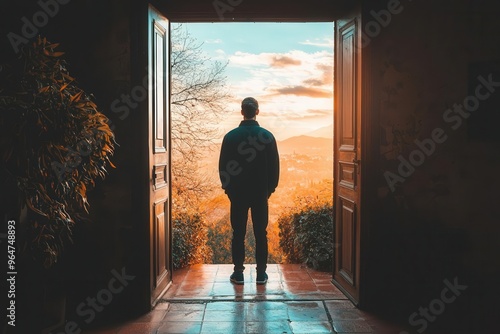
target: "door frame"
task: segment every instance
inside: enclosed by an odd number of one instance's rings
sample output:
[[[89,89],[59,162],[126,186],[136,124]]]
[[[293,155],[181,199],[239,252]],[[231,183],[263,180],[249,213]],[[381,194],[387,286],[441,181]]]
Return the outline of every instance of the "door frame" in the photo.
[[[263,0],[252,1],[253,11],[244,11],[243,5],[236,7],[228,15],[228,19],[222,21],[212,6],[212,2],[197,0],[186,0],[182,1],[164,1],[136,2],[134,14],[140,14],[143,19],[137,19],[136,27],[138,35],[132,41],[132,59],[138,59],[137,66],[132,66],[132,82],[140,83],[143,77],[148,75],[147,67],[143,66],[147,60],[147,42],[140,37],[147,35],[147,25],[143,21],[148,18],[148,9],[150,3],[172,23],[189,22],[329,22],[335,22],[348,13],[353,7],[360,6],[362,18],[370,12],[368,6],[361,6],[362,0],[357,0],[354,4],[349,1],[341,1],[334,4],[320,0],[311,0],[300,8],[293,7],[287,12],[283,12],[285,3],[280,3],[274,6]],[[363,204],[360,209],[360,241],[360,275],[366,278],[365,273],[367,265],[365,259],[369,249],[369,218],[373,208],[369,205],[376,194],[374,186],[374,169],[378,150],[376,134],[371,124],[375,124],[376,118],[371,92],[373,88],[371,72],[371,45],[362,48],[363,54],[361,65],[361,105],[362,120],[361,124],[362,142],[361,160],[363,164],[361,171],[363,190],[360,195],[360,200]],[[139,112],[134,116],[138,128],[135,132],[135,137],[139,146],[137,150],[139,158],[135,169],[138,175],[136,185],[137,192],[135,197],[139,206],[137,217],[140,221],[149,221],[150,217],[149,204],[149,178],[151,173],[147,154],[149,147],[148,131],[147,108],[147,101],[138,108]],[[142,291],[148,296],[140,300],[146,300],[150,308],[155,305],[151,298],[151,271],[149,267],[147,271],[141,270],[146,276],[147,285]],[[149,258],[151,244],[150,239],[151,231],[148,224],[146,229],[143,225],[142,239],[148,247],[147,252]],[[365,305],[365,283],[360,283],[358,307]],[[338,171],[334,166],[334,177]]]

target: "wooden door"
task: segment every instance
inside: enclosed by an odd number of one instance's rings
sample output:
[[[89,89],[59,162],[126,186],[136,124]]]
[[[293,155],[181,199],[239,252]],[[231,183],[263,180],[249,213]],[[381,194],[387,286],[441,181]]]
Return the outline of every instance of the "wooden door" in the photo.
[[[360,269],[360,250],[361,222],[360,207],[361,175],[362,161],[360,161],[362,147],[361,146],[361,59],[362,53],[361,42],[360,15],[356,13],[348,18],[336,21],[335,27],[335,131],[334,135],[335,199],[335,252],[333,282],[357,305],[359,301]]]
[[[170,35],[169,21],[154,8],[149,5],[148,34],[148,90],[149,156],[150,220],[151,300],[153,304],[167,288],[172,279],[171,232],[171,195],[170,172],[171,168],[170,143]]]

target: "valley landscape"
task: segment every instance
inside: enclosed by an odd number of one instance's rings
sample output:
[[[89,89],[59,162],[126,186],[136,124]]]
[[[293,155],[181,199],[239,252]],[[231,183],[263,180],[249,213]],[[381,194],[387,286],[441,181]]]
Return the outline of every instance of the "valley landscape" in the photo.
[[[333,193],[333,126],[331,125],[307,134],[288,138],[277,143],[280,156],[280,179],[279,186],[269,200],[269,225],[268,229],[270,257],[270,262],[279,262],[281,258],[279,247],[279,230],[276,222],[280,216],[304,207],[309,204],[332,203]],[[220,143],[213,146],[201,165],[201,174],[210,181],[214,189],[200,205],[200,210],[203,214],[208,228],[226,235],[230,232],[229,213],[230,203],[220,186],[220,182],[218,178],[218,162],[220,147]],[[251,239],[251,225],[249,224],[247,239]],[[224,259],[217,258],[217,262],[230,261],[225,255]],[[252,259],[252,252],[247,252],[250,262]],[[251,244],[253,240],[248,240]]]

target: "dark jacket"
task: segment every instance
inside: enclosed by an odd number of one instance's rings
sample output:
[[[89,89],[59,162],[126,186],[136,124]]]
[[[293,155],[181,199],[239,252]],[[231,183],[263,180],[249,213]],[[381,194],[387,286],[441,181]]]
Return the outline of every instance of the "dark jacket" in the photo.
[[[226,134],[223,140],[220,154],[219,165],[219,173],[222,187],[229,196],[236,194],[242,194],[267,195],[267,198],[274,192],[279,180],[279,156],[276,141],[272,133],[265,129],[259,126],[258,122],[254,120],[243,120],[239,126]]]

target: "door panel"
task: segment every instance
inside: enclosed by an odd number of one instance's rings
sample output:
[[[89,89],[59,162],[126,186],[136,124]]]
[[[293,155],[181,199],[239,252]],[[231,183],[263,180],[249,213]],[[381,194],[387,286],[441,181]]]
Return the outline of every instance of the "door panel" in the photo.
[[[148,110],[150,147],[149,153],[150,189],[150,223],[151,275],[151,302],[154,303],[166,289],[171,281],[172,276],[171,259],[171,213],[170,196],[171,192],[170,179],[170,122],[169,103],[170,93],[169,84],[170,80],[169,65],[170,33],[168,20],[151,6],[149,6],[148,35],[148,58],[149,88]]]
[[[333,282],[357,305],[359,301],[360,261],[360,221],[361,160],[361,133],[360,129],[361,123],[361,48],[359,48],[361,39],[360,22],[360,14],[356,13],[347,18],[337,21],[335,27],[336,54],[335,65],[336,76],[335,85],[335,149],[334,153],[335,175],[335,197],[336,219],[335,240],[337,245],[334,264]]]

